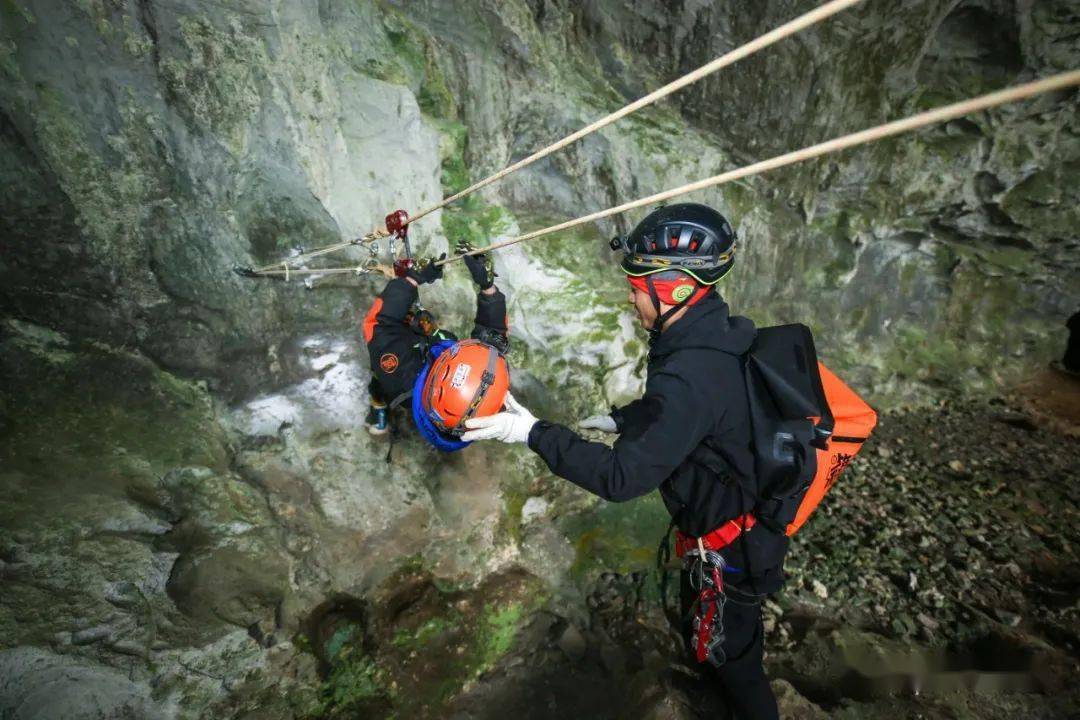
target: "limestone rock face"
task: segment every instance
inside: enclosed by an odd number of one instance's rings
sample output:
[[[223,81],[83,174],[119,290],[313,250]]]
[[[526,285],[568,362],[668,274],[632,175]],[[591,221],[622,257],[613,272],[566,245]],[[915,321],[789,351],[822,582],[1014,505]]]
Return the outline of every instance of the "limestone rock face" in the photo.
[[[416,2],[407,6],[330,3],[292,6],[41,2],[17,3],[3,31],[3,141],[4,231],[11,248],[2,267],[5,304],[42,325],[138,347],[167,368],[221,382],[234,394],[247,395],[260,383],[284,381],[272,358],[302,325],[342,328],[357,298],[339,287],[305,295],[296,284],[250,283],[227,272],[233,264],[262,265],[296,250],[359,235],[377,225],[389,208],[426,208],[450,186],[487,173],[807,9],[804,3],[780,2],[736,10],[705,4],[509,2]],[[928,363],[933,380],[948,382],[987,346],[1005,354],[1005,366],[1041,362],[1059,339],[1049,332],[1077,303],[1075,94],[1065,93],[976,116],[691,198],[714,203],[731,216],[743,237],[740,267],[724,291],[757,318],[811,321],[831,345],[826,356],[904,386]],[[490,189],[484,196],[518,218],[516,225],[457,208],[445,228],[490,237],[599,208],[916,111],[1075,66],[1075,9],[1061,0],[1020,7],[980,0],[961,3],[884,3],[854,8],[742,62]],[[599,242],[564,250],[558,238],[537,241],[564,253],[578,278],[584,265],[603,264],[607,252]],[[415,228],[420,248],[446,248],[438,213]],[[980,384],[1003,365],[986,359],[961,381]],[[916,348],[926,336],[942,337],[940,358],[921,357]],[[546,319],[557,309],[538,300],[519,305]],[[604,232],[628,228],[640,214],[600,224]],[[527,285],[556,269],[545,263],[528,271]]]
[[[266,380],[266,352],[313,308],[300,292],[248,283],[230,272],[232,264],[260,265],[292,250],[364,234],[393,206],[419,207],[440,198],[438,142],[409,89],[371,77],[353,51],[373,30],[372,9],[344,8],[326,16],[310,3],[277,8],[271,3],[226,5],[44,2],[18,6],[4,28],[3,181],[18,192],[4,196],[4,234],[12,244],[4,262],[4,297],[23,317],[63,330],[141,348],[165,367],[204,377],[226,375],[231,364]],[[317,322],[324,322],[344,297],[315,301]]]
[[[28,720],[47,720],[61,717],[76,720],[98,720],[123,717],[139,718],[151,716],[154,712],[149,688],[143,684],[132,683],[121,672],[97,666],[91,666],[35,648],[20,647],[0,651],[0,712],[3,716]]]
[[[533,0],[320,1],[6,0],[0,4],[0,543],[0,717],[315,717],[410,710],[436,718],[448,697],[501,697],[498,687],[467,695],[508,656],[530,613],[547,606],[584,628],[583,589],[617,569],[640,587],[668,518],[656,498],[608,507],[556,478],[524,448],[483,445],[446,457],[423,445],[402,415],[392,446],[363,430],[370,374],[358,324],[383,278],[338,276],[287,282],[241,278],[231,268],[272,263],[299,251],[364,235],[396,207],[415,212],[814,6],[792,0],[749,3]],[[740,235],[738,268],[721,290],[736,310],[761,324],[800,321],[815,327],[821,356],[876,402],[985,387],[1043,363],[1059,351],[1058,325],[1080,304],[1077,94],[1064,92],[695,195],[730,216]],[[1078,66],[1080,14],[1069,0],[1012,3],[1001,0],[881,0],[859,5],[415,224],[410,235],[417,254],[439,254],[459,239],[492,242],[937,105]],[[496,258],[500,286],[509,295],[514,393],[539,416],[566,424],[640,395],[646,350],[605,239],[632,226],[645,210],[504,250]],[[473,315],[474,289],[458,265],[423,296],[443,325],[465,335]],[[629,674],[641,658],[589,633],[586,646]],[[454,668],[452,688],[436,677],[416,694],[395,683],[427,668]],[[654,717],[681,717],[681,689],[641,703]],[[354,247],[310,267],[353,266],[370,256]],[[793,692],[784,702],[810,718],[819,710]]]

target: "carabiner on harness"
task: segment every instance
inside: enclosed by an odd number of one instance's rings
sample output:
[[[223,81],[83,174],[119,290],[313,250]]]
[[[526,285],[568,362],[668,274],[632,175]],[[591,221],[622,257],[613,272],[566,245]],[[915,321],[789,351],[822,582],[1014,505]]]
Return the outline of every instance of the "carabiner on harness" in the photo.
[[[722,647],[725,637],[723,625],[723,613],[726,600],[723,583],[724,559],[719,553],[705,548],[702,540],[698,537],[698,549],[687,552],[684,557],[684,568],[688,571],[691,588],[699,592],[693,606],[693,613],[691,644],[698,662],[703,663],[708,662],[718,668],[726,662],[726,656]]]

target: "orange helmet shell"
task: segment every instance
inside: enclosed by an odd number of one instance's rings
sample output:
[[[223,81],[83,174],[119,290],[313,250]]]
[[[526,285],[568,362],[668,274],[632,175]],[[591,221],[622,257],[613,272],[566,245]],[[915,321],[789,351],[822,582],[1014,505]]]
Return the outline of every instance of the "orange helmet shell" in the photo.
[[[459,342],[443,351],[433,363],[423,388],[421,401],[424,411],[440,431],[453,435],[460,434],[465,419],[495,414],[501,409],[510,384],[508,362],[495,348],[478,340],[469,339]]]

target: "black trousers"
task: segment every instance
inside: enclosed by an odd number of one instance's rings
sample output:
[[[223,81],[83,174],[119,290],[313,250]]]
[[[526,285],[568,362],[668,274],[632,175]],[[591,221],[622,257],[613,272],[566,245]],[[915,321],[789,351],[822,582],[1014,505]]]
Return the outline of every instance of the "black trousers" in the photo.
[[[698,666],[718,680],[724,697],[736,720],[778,720],[779,716],[776,701],[763,668],[764,634],[760,602],[744,602],[737,592],[732,593],[724,607],[723,624],[726,637],[722,647],[727,657],[726,663],[717,669],[710,664],[699,664],[690,645],[694,604],[698,593],[691,588],[688,572],[683,571],[680,580],[680,602],[682,614],[682,631],[692,666]]]
[[[383,390],[377,379],[373,376],[369,383],[369,394],[373,402],[385,405],[394,398],[386,398]]]

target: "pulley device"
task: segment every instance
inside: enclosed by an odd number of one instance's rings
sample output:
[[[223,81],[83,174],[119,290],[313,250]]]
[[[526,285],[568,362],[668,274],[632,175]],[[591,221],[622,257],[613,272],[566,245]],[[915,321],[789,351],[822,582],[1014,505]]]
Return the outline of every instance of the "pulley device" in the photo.
[[[405,210],[399,209],[385,217],[385,226],[389,236],[389,248],[390,254],[393,259],[393,272],[396,277],[404,277],[411,268],[415,267],[408,235],[409,223],[409,215]],[[395,240],[401,240],[404,248],[405,254],[403,258],[396,258],[395,245]]]

